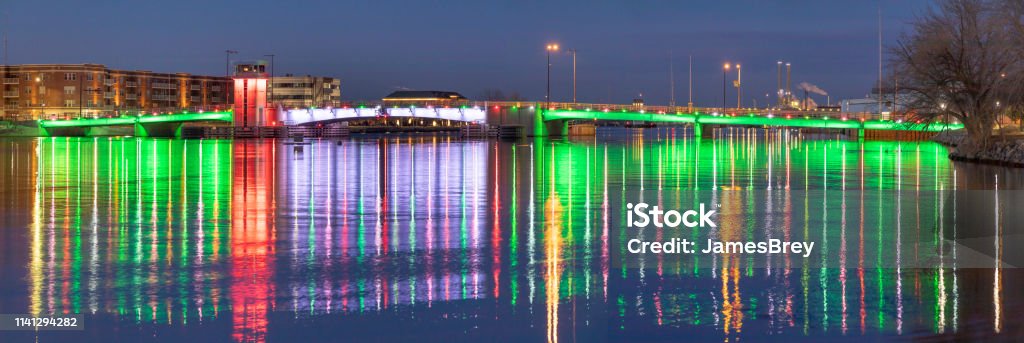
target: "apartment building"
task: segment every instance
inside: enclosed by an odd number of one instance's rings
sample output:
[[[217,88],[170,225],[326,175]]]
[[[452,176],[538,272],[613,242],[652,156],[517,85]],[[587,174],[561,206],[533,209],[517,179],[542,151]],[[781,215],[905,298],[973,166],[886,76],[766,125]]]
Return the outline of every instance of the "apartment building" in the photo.
[[[161,73],[146,71],[115,70],[99,64],[29,64],[0,66],[0,73],[3,77],[3,101],[0,110],[0,118],[10,120],[59,119],[106,117],[141,113],[174,112],[192,110],[220,110],[230,108],[231,78],[219,76],[201,76],[184,73]]]
[[[276,76],[272,78],[271,85],[268,90],[268,102],[286,108],[299,108],[341,106],[341,100],[340,79],[328,77],[302,76],[294,76],[289,74],[284,76]]]

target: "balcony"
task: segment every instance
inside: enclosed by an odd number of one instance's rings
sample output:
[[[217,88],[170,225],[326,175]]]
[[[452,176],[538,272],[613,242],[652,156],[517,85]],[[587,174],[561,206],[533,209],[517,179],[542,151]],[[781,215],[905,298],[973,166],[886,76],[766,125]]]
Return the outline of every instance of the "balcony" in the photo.
[[[175,97],[170,95],[153,95],[152,94],[151,99],[155,101],[170,101],[175,100]]]
[[[136,100],[138,99],[138,95],[134,94],[127,94],[125,97],[126,100]]]
[[[214,86],[210,87],[210,89],[211,91],[216,92],[221,90],[221,86]]]
[[[104,92],[104,98],[107,99],[112,99],[115,97],[115,93],[113,92]]]
[[[128,87],[133,88],[138,87],[138,82],[134,81],[128,81],[125,83],[125,87]]]
[[[190,99],[190,101],[194,103],[196,102],[200,102],[201,100],[201,98],[197,96],[191,96]]]
[[[193,91],[199,91],[201,90],[201,86],[199,85],[190,85],[190,90]]]
[[[6,77],[8,78],[4,78],[4,84],[19,84],[19,81],[20,79],[16,77]]]
[[[18,91],[4,91],[4,96],[5,98],[18,97],[19,95]]]
[[[177,89],[176,85],[171,83],[160,83],[154,82],[151,87],[154,89]]]
[[[104,81],[104,85],[107,86],[111,86],[115,84],[116,82],[116,80],[114,79],[105,79]]]

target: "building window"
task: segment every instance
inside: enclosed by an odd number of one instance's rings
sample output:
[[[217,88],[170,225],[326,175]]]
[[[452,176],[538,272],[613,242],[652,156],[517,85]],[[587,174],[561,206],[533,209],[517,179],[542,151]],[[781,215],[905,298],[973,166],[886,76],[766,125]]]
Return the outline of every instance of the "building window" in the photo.
[[[67,95],[73,95],[75,92],[75,86],[65,86],[64,89],[64,94]]]
[[[67,81],[72,81],[76,80],[77,74],[75,73],[65,73],[64,75],[64,79]]]
[[[64,107],[74,107],[75,105],[75,101],[70,99],[66,100],[64,100]]]
[[[94,77],[92,73],[86,73],[85,78],[86,81],[93,81]]]
[[[39,86],[38,94],[41,95],[45,95],[46,93],[46,87],[44,86]]]

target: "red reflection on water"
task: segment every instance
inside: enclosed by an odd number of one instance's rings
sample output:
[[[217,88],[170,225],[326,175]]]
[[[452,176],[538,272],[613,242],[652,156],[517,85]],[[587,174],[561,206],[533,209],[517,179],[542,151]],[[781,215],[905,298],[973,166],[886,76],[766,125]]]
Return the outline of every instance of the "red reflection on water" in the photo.
[[[232,194],[231,249],[230,261],[232,282],[230,288],[230,296],[232,307],[232,337],[234,341],[265,342],[268,322],[267,316],[274,306],[273,302],[274,286],[272,282],[273,275],[275,234],[274,215],[276,205],[274,165],[276,150],[273,144],[255,144],[248,142],[236,142],[233,160]]]

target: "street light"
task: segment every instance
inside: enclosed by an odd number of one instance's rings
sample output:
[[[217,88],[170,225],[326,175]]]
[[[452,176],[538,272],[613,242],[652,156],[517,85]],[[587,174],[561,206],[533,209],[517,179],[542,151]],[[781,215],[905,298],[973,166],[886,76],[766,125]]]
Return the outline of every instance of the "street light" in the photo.
[[[722,102],[722,106],[723,112],[726,107],[726,81],[727,73],[730,68],[730,64],[729,63],[725,63],[723,67],[723,91]]]
[[[547,58],[547,84],[546,97],[547,107],[550,107],[551,98],[550,97],[550,82],[551,64],[550,60],[551,52],[558,51],[559,47],[558,44],[549,44],[546,46]]]

